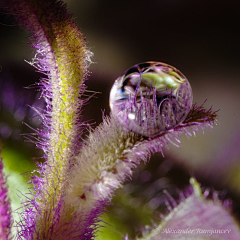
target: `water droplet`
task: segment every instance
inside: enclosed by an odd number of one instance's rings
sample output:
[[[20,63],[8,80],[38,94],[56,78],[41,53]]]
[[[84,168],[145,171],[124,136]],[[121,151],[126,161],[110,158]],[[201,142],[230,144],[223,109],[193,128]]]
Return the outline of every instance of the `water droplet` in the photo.
[[[184,121],[191,108],[193,99],[191,87],[185,76],[177,69],[167,64],[159,62],[146,62],[144,63],[138,64],[130,68],[121,76],[115,81],[110,93],[110,107],[113,115],[125,129],[149,137],[153,137],[161,134],[175,127]]]

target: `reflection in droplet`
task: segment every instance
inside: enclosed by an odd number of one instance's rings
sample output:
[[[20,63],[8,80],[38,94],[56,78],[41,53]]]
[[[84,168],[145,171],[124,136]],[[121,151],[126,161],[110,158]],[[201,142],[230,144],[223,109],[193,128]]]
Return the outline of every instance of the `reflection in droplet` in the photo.
[[[192,92],[191,87],[187,79],[179,70],[167,64],[158,62],[146,62],[134,66],[130,68],[121,76],[115,81],[110,93],[110,105],[113,115],[125,129],[149,137],[153,137],[161,134],[183,122],[191,108],[192,104]]]

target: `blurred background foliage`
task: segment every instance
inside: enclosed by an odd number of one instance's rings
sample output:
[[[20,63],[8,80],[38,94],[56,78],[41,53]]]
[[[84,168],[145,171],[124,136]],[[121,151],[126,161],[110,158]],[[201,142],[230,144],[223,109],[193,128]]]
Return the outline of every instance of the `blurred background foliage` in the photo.
[[[158,154],[154,155],[147,165],[141,164],[134,174],[132,181],[126,182],[123,188],[117,191],[113,203],[103,217],[105,228],[101,229],[98,239],[119,239],[127,233],[132,237],[139,233],[144,225],[150,225],[160,220],[159,212],[167,213],[165,202],[167,195],[163,190],[165,189],[178,200],[178,189],[183,190],[188,184],[189,176],[195,176],[200,183],[210,189],[216,189],[220,194],[220,198],[231,198],[233,202],[233,213],[239,220],[240,180],[240,127],[239,123],[240,113],[238,105],[240,98],[240,33],[239,29],[240,17],[240,1],[235,0],[223,1],[159,0],[144,1],[140,0],[118,1],[100,0],[65,0],[69,8],[87,40],[89,48],[94,53],[93,62],[90,69],[91,73],[86,83],[89,97],[92,91],[99,92],[84,106],[83,120],[96,127],[102,120],[102,110],[107,116],[109,112],[108,100],[111,87],[115,79],[128,68],[135,64],[150,60],[164,62],[176,67],[186,76],[192,85],[194,101],[200,105],[207,99],[204,107],[211,107],[215,110],[219,110],[219,123],[212,131],[206,130],[204,134],[199,133],[196,138],[188,139],[183,135],[180,149],[173,146],[164,150],[165,158]],[[44,103],[39,92],[35,89],[23,88],[34,84],[42,76],[23,60],[30,61],[35,52],[28,46],[28,34],[25,30],[18,27],[12,16],[1,11],[0,20],[0,135],[3,157],[9,185],[13,209],[20,207],[20,201],[16,194],[25,193],[30,186],[26,184],[27,178],[19,174],[34,170],[35,166],[32,158],[41,162],[42,151],[36,149],[33,143],[24,140],[24,134],[34,132],[22,123],[23,121],[35,129],[42,124],[28,105],[33,105],[39,109],[44,108]]]

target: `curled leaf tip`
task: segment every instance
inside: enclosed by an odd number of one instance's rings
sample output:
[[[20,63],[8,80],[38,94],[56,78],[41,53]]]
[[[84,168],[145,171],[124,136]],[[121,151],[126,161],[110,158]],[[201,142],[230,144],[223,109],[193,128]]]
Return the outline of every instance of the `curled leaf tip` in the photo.
[[[183,125],[195,125],[203,123],[214,123],[217,119],[218,116],[217,113],[220,110],[214,111],[213,112],[212,107],[208,109],[204,108],[204,106],[203,106],[206,101],[202,104],[203,105],[197,106],[196,102],[195,105],[194,103],[186,118],[183,122]]]

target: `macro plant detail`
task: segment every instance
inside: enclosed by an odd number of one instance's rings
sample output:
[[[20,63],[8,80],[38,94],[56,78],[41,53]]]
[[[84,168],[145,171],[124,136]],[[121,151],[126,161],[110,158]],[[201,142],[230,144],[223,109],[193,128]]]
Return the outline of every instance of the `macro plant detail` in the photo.
[[[167,64],[155,62],[146,62],[134,66],[129,69],[120,77],[115,81],[110,94],[110,106],[114,115],[124,127],[135,132],[148,137],[154,137],[171,129],[181,123],[186,117],[192,106],[192,92],[190,84],[183,74],[175,68]]]
[[[87,128],[81,121],[81,113],[84,103],[83,94],[86,88],[85,83],[87,76],[92,54],[86,46],[85,40],[62,1],[54,0],[13,0],[7,1],[3,0],[4,8],[15,16],[21,25],[29,30],[32,35],[30,42],[36,50],[35,57],[29,63],[40,72],[47,76],[35,84],[41,91],[47,107],[41,110],[35,108],[42,121],[42,127],[38,127],[33,134],[29,134],[28,138],[35,143],[37,147],[43,150],[45,160],[32,175],[30,180],[33,185],[31,196],[25,199],[20,221],[12,224],[17,227],[17,234],[16,239],[60,239],[65,240],[78,239],[82,240],[95,239],[101,221],[99,217],[110,203],[116,189],[120,187],[126,179],[131,178],[134,168],[142,161],[147,162],[153,153],[160,152],[171,143],[178,146],[180,142],[180,137],[182,133],[190,137],[206,127],[212,128],[217,118],[217,112],[192,103],[193,99],[191,87],[187,79],[180,71],[169,65],[158,62],[148,62],[136,65],[129,69],[115,81],[110,94],[110,106],[113,112],[108,116],[104,117],[103,121],[98,127],[90,130],[88,137],[85,141],[80,141],[82,134]],[[161,225],[178,226],[182,221],[190,224],[192,217],[196,218],[212,227],[229,227],[233,231],[229,239],[239,239],[239,230],[234,220],[226,210],[224,204],[219,201],[206,201],[207,194],[202,192],[198,183],[192,177],[191,182],[193,191],[176,202],[170,196],[169,200],[173,206],[172,210],[159,226],[153,226],[150,232],[143,232],[141,239],[173,239],[174,235],[166,236],[161,235]],[[10,229],[11,217],[4,179],[0,173],[0,198],[0,232],[2,239],[11,239]],[[211,220],[212,212],[208,209],[214,209],[214,213],[225,217],[219,224]],[[204,235],[192,234],[192,240]],[[196,210],[195,215],[191,217],[192,209]]]

